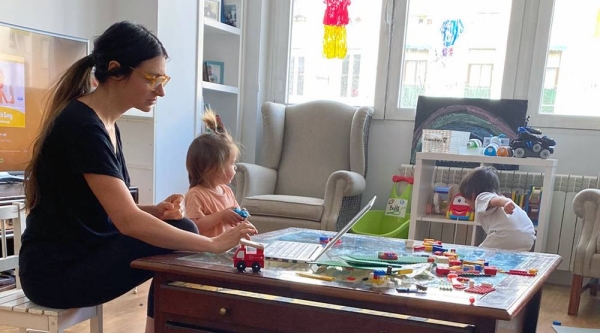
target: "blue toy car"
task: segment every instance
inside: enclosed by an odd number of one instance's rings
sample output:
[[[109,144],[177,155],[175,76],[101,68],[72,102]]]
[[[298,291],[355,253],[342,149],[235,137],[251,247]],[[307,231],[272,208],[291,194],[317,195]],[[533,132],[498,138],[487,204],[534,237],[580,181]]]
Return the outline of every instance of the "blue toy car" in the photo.
[[[249,212],[245,209],[242,209],[238,207],[234,208],[233,207],[233,211],[237,213],[239,215],[244,218],[248,218],[250,216]]]

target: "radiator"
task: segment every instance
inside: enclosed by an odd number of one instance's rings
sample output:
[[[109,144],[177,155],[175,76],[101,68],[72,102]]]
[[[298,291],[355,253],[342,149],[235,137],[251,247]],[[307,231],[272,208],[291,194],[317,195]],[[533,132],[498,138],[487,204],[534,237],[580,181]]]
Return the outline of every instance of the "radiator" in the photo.
[[[575,195],[584,188],[599,188],[599,176],[589,176],[556,174],[555,179],[545,252],[560,255],[563,259],[557,270],[571,271],[572,261],[577,243],[581,233],[582,221],[576,217],[572,207],[572,202]],[[508,171],[500,170],[499,174],[501,191],[505,192],[520,191],[525,191],[532,186],[541,187],[543,182],[543,174],[538,172],[514,171]],[[427,237],[439,239],[446,243],[470,244],[473,226],[445,224],[440,225],[436,228],[431,228]],[[443,167],[436,167],[433,181],[435,185],[447,186],[459,184],[462,179],[471,169],[467,168]],[[399,170],[399,174],[405,176],[414,176],[414,165],[402,164]],[[481,229],[477,233],[477,239],[482,240],[485,236]]]

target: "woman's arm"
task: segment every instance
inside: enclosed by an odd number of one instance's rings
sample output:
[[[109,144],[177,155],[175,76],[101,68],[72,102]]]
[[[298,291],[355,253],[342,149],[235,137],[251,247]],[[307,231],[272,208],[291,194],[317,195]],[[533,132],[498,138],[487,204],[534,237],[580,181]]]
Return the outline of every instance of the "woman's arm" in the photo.
[[[200,252],[223,252],[237,245],[242,237],[255,234],[256,230],[250,222],[245,222],[215,238],[209,238],[196,234],[178,229],[162,221],[137,207],[128,189],[122,180],[111,176],[96,174],[84,174],[85,179],[95,195],[115,225],[121,233],[153,245],[169,249]]]

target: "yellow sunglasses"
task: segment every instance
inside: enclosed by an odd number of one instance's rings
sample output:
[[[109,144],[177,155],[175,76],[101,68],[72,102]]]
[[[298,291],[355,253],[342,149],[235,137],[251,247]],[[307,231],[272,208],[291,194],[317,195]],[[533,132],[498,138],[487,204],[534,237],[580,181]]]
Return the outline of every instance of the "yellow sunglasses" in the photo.
[[[149,81],[151,86],[151,90],[154,91],[161,85],[165,87],[171,78],[170,76],[166,75],[152,75],[132,67],[130,67],[133,71],[137,72],[143,75],[145,79]]]

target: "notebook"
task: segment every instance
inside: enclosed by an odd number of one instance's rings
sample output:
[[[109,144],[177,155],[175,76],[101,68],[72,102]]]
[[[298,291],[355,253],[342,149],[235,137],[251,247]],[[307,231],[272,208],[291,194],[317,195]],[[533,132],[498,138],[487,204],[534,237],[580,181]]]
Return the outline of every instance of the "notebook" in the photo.
[[[375,195],[346,225],[331,239],[324,248],[321,244],[286,241],[276,241],[267,245],[264,251],[265,259],[270,260],[274,260],[297,263],[306,263],[315,261],[320,258],[320,256],[328,251],[351,228],[367,211],[371,209],[376,199]]]

